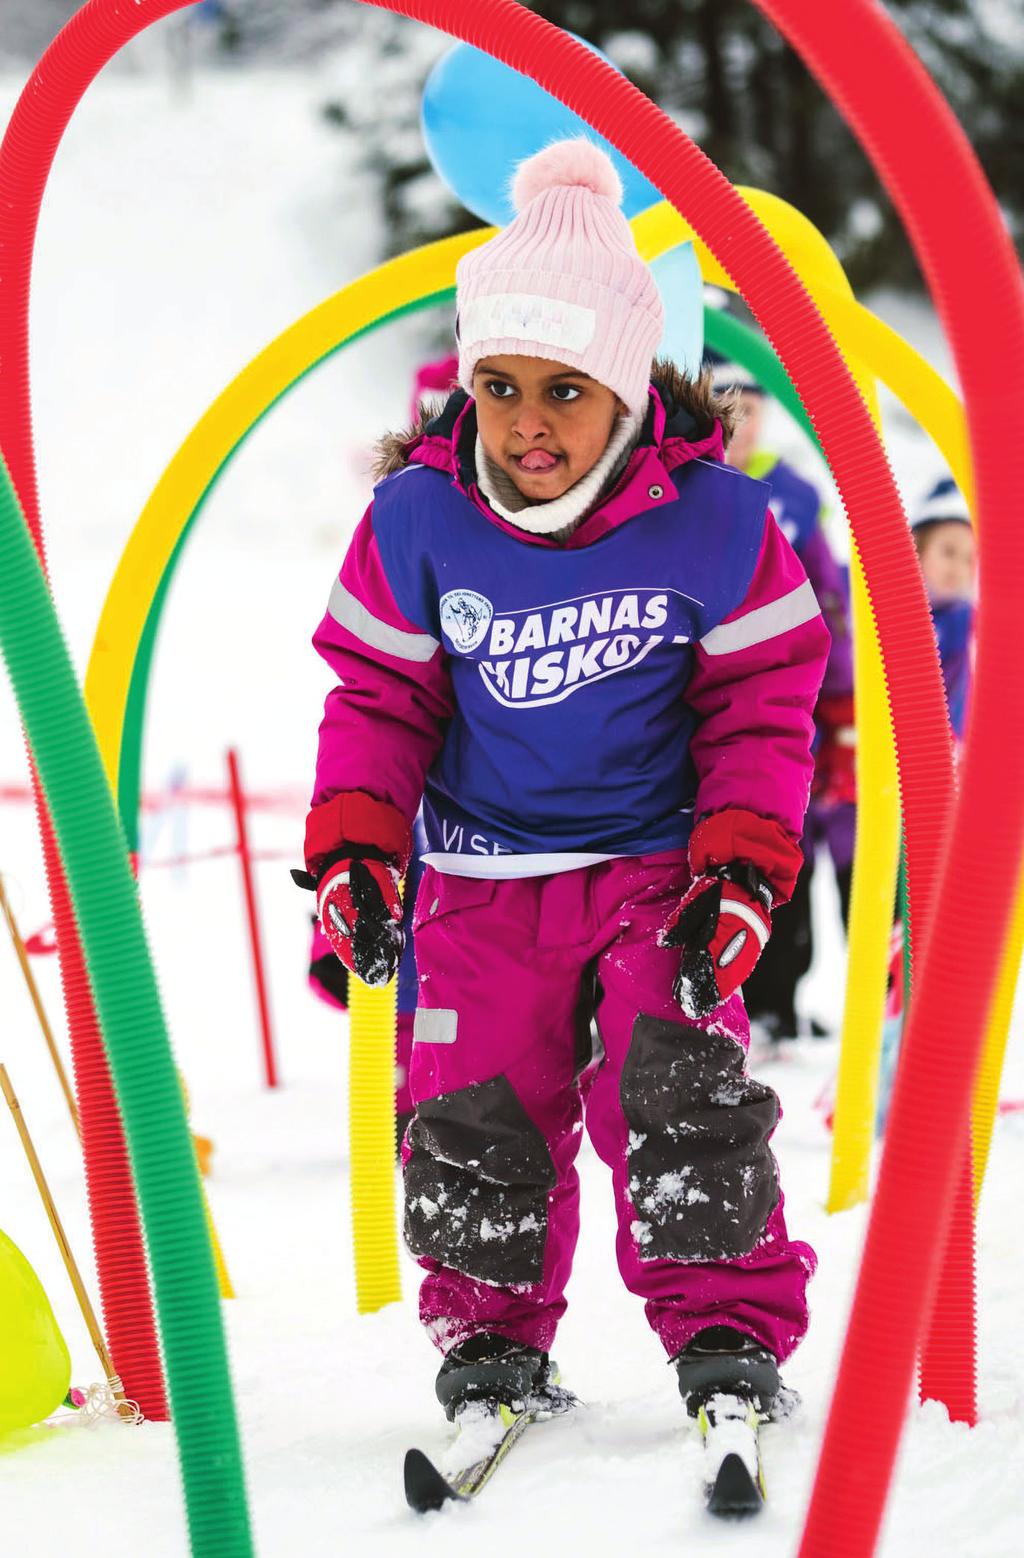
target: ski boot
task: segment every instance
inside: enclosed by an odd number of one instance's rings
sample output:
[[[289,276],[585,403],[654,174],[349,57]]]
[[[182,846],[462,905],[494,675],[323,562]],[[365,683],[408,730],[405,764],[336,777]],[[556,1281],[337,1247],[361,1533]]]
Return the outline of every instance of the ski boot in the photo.
[[[797,1039],[800,1031],[800,1024],[795,1014],[787,1015],[772,1011],[765,1011],[750,1017],[751,1039],[756,1041],[758,1046],[770,1051],[778,1051]]]
[[[552,1378],[552,1367],[547,1353],[506,1337],[489,1333],[480,1333],[459,1344],[446,1355],[436,1380],[436,1393],[449,1421],[453,1421],[463,1408],[474,1402],[483,1402],[520,1411],[534,1400],[556,1390]]]
[[[795,1401],[795,1394],[782,1385],[775,1356],[751,1336],[723,1324],[701,1330],[672,1361],[676,1368],[681,1396],[691,1417],[698,1417],[702,1407],[714,1396],[730,1396],[750,1403],[761,1418],[769,1420],[788,1415]]]

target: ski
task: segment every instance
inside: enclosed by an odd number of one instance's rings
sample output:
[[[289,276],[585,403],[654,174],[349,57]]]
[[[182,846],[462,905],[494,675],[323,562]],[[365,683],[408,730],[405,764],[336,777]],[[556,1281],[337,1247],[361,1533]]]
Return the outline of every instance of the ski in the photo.
[[[487,1407],[486,1413],[473,1413],[471,1426],[460,1424],[456,1440],[446,1459],[450,1461],[458,1456],[461,1441],[472,1435],[474,1443],[491,1437],[493,1446],[483,1454],[457,1464],[459,1468],[445,1476],[420,1449],[412,1448],[406,1454],[404,1473],[406,1499],[411,1508],[421,1513],[442,1508],[448,1501],[467,1502],[477,1494],[535,1419],[535,1414],[528,1408],[518,1413],[503,1405],[496,1408]]]
[[[706,1506],[711,1515],[726,1518],[745,1518],[757,1513],[764,1505],[766,1495],[759,1438],[759,1415],[751,1403],[736,1396],[716,1393],[699,1409],[698,1420],[705,1452],[704,1483]]]
[[[444,1470],[440,1469],[419,1449],[413,1448],[406,1453],[404,1468],[405,1495],[409,1506],[418,1513],[438,1510],[450,1502],[468,1502],[476,1496],[533,1423],[570,1411],[575,1403],[575,1397],[558,1387],[546,1386],[543,1393],[518,1410],[503,1404],[474,1403],[458,1415],[456,1438],[444,1458]]]

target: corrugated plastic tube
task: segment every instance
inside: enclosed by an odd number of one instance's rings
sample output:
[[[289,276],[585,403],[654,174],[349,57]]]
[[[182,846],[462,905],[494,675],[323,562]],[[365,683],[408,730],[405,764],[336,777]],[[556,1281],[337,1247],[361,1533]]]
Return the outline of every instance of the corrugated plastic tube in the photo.
[[[1002,946],[990,923],[964,921],[959,904],[984,900],[1003,921],[1009,917],[1024,832],[1024,751],[1021,682],[998,649],[1014,640],[1024,565],[1024,538],[994,528],[1002,503],[1008,512],[1024,481],[1024,446],[1001,435],[1024,409],[1024,307],[1019,270],[991,192],[951,112],[893,25],[871,0],[756,0],[806,59],[864,143],[907,225],[953,344],[965,390],[984,539],[975,700],[947,869],[957,871],[957,897],[938,898],[944,839],[953,796],[952,760],[941,683],[924,592],[893,478],[862,401],[818,312],[776,246],[717,170],[650,101],[580,45],[510,0],[368,0],[450,31],[538,81],[612,141],[686,216],[735,281],[781,357],[819,432],[864,563],[884,654],[901,774],[910,893],[924,931],[921,978],[909,1023],[857,1294],[802,1548],[804,1555],[861,1555],[874,1551],[930,1291],[949,1223],[973,1079]],[[947,1363],[974,1373],[968,1291],[960,1288],[966,1309]],[[876,1382],[881,1371],[892,1409],[878,1414]],[[1018,373],[1007,404],[1005,362]],[[1003,744],[1009,694],[1009,762]]]
[[[1024,570],[1024,546],[991,525],[1002,501],[1024,480],[1024,450],[996,443],[1007,415],[1024,410],[1024,384],[997,382],[994,359],[1024,361],[1024,303],[1012,250],[970,150],[934,88],[880,10],[866,0],[835,0],[825,15],[811,0],[757,0],[807,58],[865,141],[906,220],[951,334],[967,396],[981,514],[987,515],[975,704],[962,777],[973,808],[958,807],[952,859],[974,895],[1009,913],[1024,824],[1024,742],[1020,742],[1020,687],[1013,685],[1011,752],[995,749],[998,716],[1006,717],[1006,676],[996,646],[1013,640],[1013,596]],[[894,482],[863,403],[817,310],[775,244],[713,165],[636,89],[567,36],[510,0],[366,0],[443,28],[527,73],[601,131],[685,213],[737,283],[785,365],[820,434],[870,580],[886,661],[903,782],[910,888],[925,924],[935,889],[952,780],[943,698],[927,606]],[[900,1411],[886,1412],[880,1433],[876,1399],[865,1394],[879,1367],[872,1347],[884,1343],[891,1400],[905,1401],[935,1256],[946,1224],[976,1054],[999,953],[998,939],[959,924],[952,901],[941,906],[924,947],[922,978],[911,1016],[859,1290],[803,1548],[807,1554],[868,1554],[874,1545],[901,1425]],[[930,188],[917,151],[923,140],[943,156],[944,176]],[[132,8],[132,31],[181,6],[144,2]],[[85,7],[109,27],[126,25],[115,0]],[[955,986],[946,971],[967,965],[973,977]],[[900,1283],[882,1268],[900,1257]]]
[[[1024,835],[1024,689],[1018,664],[1005,648],[1016,641],[1024,577],[1024,538],[1015,519],[1024,472],[1024,447],[1004,434],[1024,416],[1024,291],[1018,262],[997,205],[962,129],[896,27],[878,6],[835,0],[826,15],[806,0],[765,0],[762,6],[806,60],[864,145],[904,222],[950,340],[965,398],[976,481],[981,573],[973,704],[942,881],[920,884],[910,869],[910,907],[924,934],[915,938],[915,986],[858,1287],[801,1552],[868,1552],[877,1535],[917,1339],[934,1303],[922,1366],[922,1387],[964,1413],[973,1411],[973,1273],[966,1126],[970,1095],[1003,946],[996,926],[1009,926]],[[909,851],[913,813],[907,773],[904,786]],[[891,1409],[878,1413],[877,1379],[884,1380]],[[985,918],[962,914],[963,903],[986,902]],[[887,649],[900,647],[898,622],[882,637]],[[942,797],[924,796],[937,813]]]
[[[92,990],[54,830],[33,762],[32,779],[57,942],[81,1124],[88,1198],[106,1334],[115,1365],[127,1391],[150,1419],[167,1418],[167,1406],[145,1254],[123,1127],[98,1024]],[[119,45],[155,17],[155,8],[130,8],[130,14],[116,16],[119,8],[110,4],[81,11],[63,30],[35,70],[12,115],[0,153],[0,439],[43,569],[46,554],[39,516],[29,396],[28,336],[31,263],[39,209],[52,161],[65,126],[89,82]]]
[[[182,1466],[192,1550],[212,1558],[246,1558],[252,1551],[238,1434],[217,1285],[192,1144],[129,863],[99,754],[47,586],[8,474],[0,458],[0,643],[56,828],[92,978],[105,1039],[131,1143],[132,1159],[148,1235]]]
[[[90,1218],[107,1344],[126,1391],[149,1420],[166,1420],[168,1412],[150,1285],[135,1190],[121,1115],[100,1031],[92,989],[56,837],[33,757],[31,775],[53,918],[57,936],[60,969],[71,1047]]]
[[[45,568],[32,445],[28,366],[28,306],[33,243],[43,191],[60,137],[87,86],[115,51],[152,21],[181,7],[180,3],[130,6],[90,3],[64,28],[35,71],[12,116],[0,154],[0,362],[0,443],[7,451],[33,543]],[[172,1388],[194,1550],[212,1553],[250,1551],[237,1437],[215,1287],[212,1308],[202,1285],[186,1292],[196,1263],[213,1269],[200,1204],[198,1245],[189,1252],[189,1186],[195,1183],[194,1159],[182,1116],[184,1154],[159,1150],[151,1160],[164,1168],[150,1173],[148,1218],[157,1225],[164,1253],[153,1252],[165,1335],[169,1364],[180,1372]],[[167,1415],[144,1255],[120,1116],[100,1035],[83,952],[47,806],[36,781],[37,802],[58,942],[79,1095],[91,1212],[106,1327],[113,1357],[126,1387],[150,1418]],[[139,1081],[132,1148],[176,1131],[178,1122],[165,1114],[160,1090]],[[93,835],[97,820],[80,791],[64,796],[65,822],[83,838]],[[104,895],[92,901],[99,924],[110,923],[106,885],[128,867],[120,838],[104,870]],[[21,666],[32,685],[21,690],[49,697],[44,657]],[[14,618],[8,615],[12,570],[5,555],[2,581],[5,643]],[[133,1003],[119,1018],[136,1035],[145,1035]],[[100,782],[95,798],[109,815],[111,798],[99,768]],[[202,1338],[211,1326],[212,1348]],[[89,946],[90,974],[97,977]],[[30,544],[19,519],[22,542]]]
[[[654,104],[613,69],[549,23],[510,0],[364,0],[445,29],[529,75],[612,141],[681,211],[736,283],[781,359],[814,424],[849,515],[854,538],[875,589],[875,609],[883,643],[895,645],[887,657],[896,732],[903,759],[910,877],[918,872],[924,897],[927,877],[934,878],[953,776],[943,692],[926,598],[894,479],[868,412],[837,347],[808,293],[762,224],[720,172]],[[926,804],[928,795],[940,797],[940,806]]]

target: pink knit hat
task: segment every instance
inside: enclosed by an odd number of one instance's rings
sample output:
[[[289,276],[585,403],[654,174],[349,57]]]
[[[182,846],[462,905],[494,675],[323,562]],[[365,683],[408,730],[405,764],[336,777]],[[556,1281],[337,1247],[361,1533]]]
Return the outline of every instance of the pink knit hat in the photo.
[[[495,237],[463,258],[457,267],[457,316],[460,384],[471,394],[475,364],[487,356],[509,354],[546,358],[576,367],[615,392],[634,416],[641,419],[646,412],[651,364],[663,331],[663,308],[658,288],[647,265],[639,257],[629,224],[621,210],[622,186],[612,161],[595,143],[583,137],[554,143],[520,164],[511,190],[517,217]]]

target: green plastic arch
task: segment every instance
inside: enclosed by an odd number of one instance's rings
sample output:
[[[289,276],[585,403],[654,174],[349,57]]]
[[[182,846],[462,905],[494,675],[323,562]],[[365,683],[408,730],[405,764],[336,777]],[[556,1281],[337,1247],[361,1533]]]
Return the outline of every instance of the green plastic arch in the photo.
[[[247,1558],[252,1550],[236,1412],[231,1388],[218,1289],[191,1137],[124,840],[94,736],[51,597],[6,465],[0,454],[0,644],[55,827],[123,1115],[154,1275],[194,1552],[214,1558]]]

